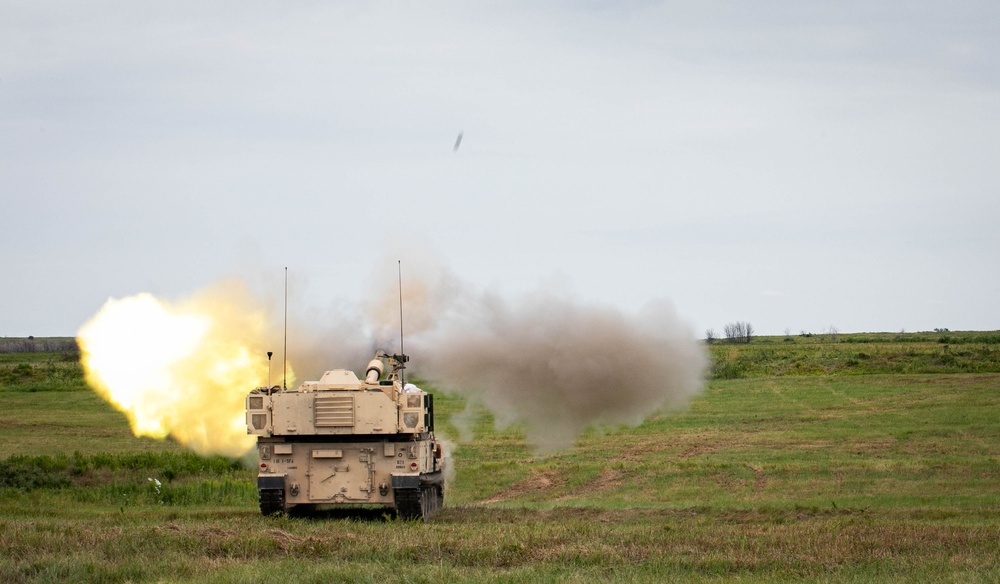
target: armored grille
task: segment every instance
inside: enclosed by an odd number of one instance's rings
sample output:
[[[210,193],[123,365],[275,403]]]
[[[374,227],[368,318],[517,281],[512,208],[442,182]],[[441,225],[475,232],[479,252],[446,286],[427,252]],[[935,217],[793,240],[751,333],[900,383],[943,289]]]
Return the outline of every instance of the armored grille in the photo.
[[[352,395],[316,395],[314,403],[314,426],[319,427],[354,427],[354,400]]]
[[[267,421],[267,414],[251,414],[251,422],[254,429],[260,430],[265,428]]]

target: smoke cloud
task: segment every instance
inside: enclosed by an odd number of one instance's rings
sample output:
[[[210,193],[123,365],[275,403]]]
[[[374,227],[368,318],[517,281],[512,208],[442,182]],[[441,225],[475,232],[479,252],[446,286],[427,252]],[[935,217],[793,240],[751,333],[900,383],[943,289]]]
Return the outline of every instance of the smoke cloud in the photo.
[[[513,302],[493,293],[476,291],[434,260],[434,254],[422,249],[418,260],[407,260],[402,287],[407,352],[413,355],[411,370],[449,392],[467,396],[470,407],[454,421],[468,438],[467,426],[478,403],[491,410],[499,427],[523,423],[530,443],[539,453],[570,446],[587,427],[603,425],[636,425],[663,408],[681,408],[702,389],[708,359],[700,342],[668,301],[653,301],[636,314],[627,314],[613,307],[587,304],[575,300],[564,286],[542,289]],[[395,273],[386,272],[370,280],[368,316],[381,346],[395,346],[399,338],[400,286]],[[390,265],[388,256],[380,265]]]
[[[633,316],[610,307],[584,304],[544,290],[512,303],[492,294],[455,293],[454,281],[447,281],[446,295],[456,301],[437,323],[419,335],[417,371],[423,376],[490,409],[500,427],[523,422],[529,441],[540,453],[570,446],[587,427],[598,425],[637,425],[657,410],[681,407],[702,388],[707,358],[700,344],[669,303],[655,301]]]

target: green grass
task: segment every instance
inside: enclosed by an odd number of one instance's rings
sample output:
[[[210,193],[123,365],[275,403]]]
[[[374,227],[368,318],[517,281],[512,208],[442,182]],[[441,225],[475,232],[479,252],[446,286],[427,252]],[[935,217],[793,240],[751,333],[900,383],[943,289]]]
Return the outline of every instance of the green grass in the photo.
[[[82,367],[79,361],[79,355],[75,353],[0,353],[0,389],[7,391],[34,392],[39,391],[69,391],[86,389]]]
[[[252,470],[223,458],[199,458],[173,443],[131,438],[125,419],[63,370],[59,355],[38,354],[0,363],[0,368],[30,364],[44,379],[0,378],[0,442],[7,452],[0,468],[0,581],[324,582],[329,581],[493,582],[688,581],[813,581],[994,582],[1000,580],[1000,426],[1000,376],[990,342],[951,342],[974,351],[972,373],[920,371],[943,344],[893,334],[846,337],[764,338],[745,346],[718,345],[711,350],[757,356],[739,377],[713,380],[685,412],[655,415],[637,428],[614,427],[587,431],[573,449],[535,458],[518,428],[496,431],[487,412],[472,412],[472,439],[457,448],[445,510],[426,523],[404,522],[379,516],[260,517]],[[440,394],[435,399],[440,432],[456,438],[455,417],[466,408],[462,398]],[[872,354],[873,374],[850,367],[831,367],[841,356],[862,351]],[[917,372],[895,372],[907,358]],[[806,373],[781,363],[798,360]],[[50,389],[30,389],[32,383],[49,383]]]
[[[1000,334],[987,332],[945,332],[941,333],[872,333],[755,338],[751,344],[733,344],[717,341],[709,346],[712,361],[711,376],[716,379],[732,379],[769,376],[907,374],[930,373],[1000,373]]]
[[[46,391],[40,392],[0,391],[3,407],[0,411],[0,444],[4,445],[6,455],[57,455],[79,451],[85,453],[112,453],[146,451],[181,451],[182,447],[171,441],[164,442],[133,436],[124,415],[116,411],[96,394],[85,389],[74,391]]]

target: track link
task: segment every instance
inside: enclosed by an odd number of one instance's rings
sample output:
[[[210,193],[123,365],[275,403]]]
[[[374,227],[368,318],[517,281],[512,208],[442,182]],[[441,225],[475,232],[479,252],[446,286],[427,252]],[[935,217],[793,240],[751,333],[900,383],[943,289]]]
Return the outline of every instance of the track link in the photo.
[[[261,513],[265,516],[273,515],[285,512],[285,501],[284,490],[278,489],[259,489],[260,503]]]
[[[432,484],[417,488],[407,489],[399,488],[394,491],[395,503],[395,508],[398,516],[404,519],[411,520],[419,519],[424,520],[440,509],[443,503],[443,492],[440,485]]]

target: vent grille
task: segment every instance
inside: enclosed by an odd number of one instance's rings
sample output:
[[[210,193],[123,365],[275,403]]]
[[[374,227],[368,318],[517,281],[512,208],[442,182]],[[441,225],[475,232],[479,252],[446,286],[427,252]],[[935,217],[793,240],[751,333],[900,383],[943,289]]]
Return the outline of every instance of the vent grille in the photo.
[[[352,395],[316,395],[314,403],[314,426],[319,427],[354,427],[354,400]]]

